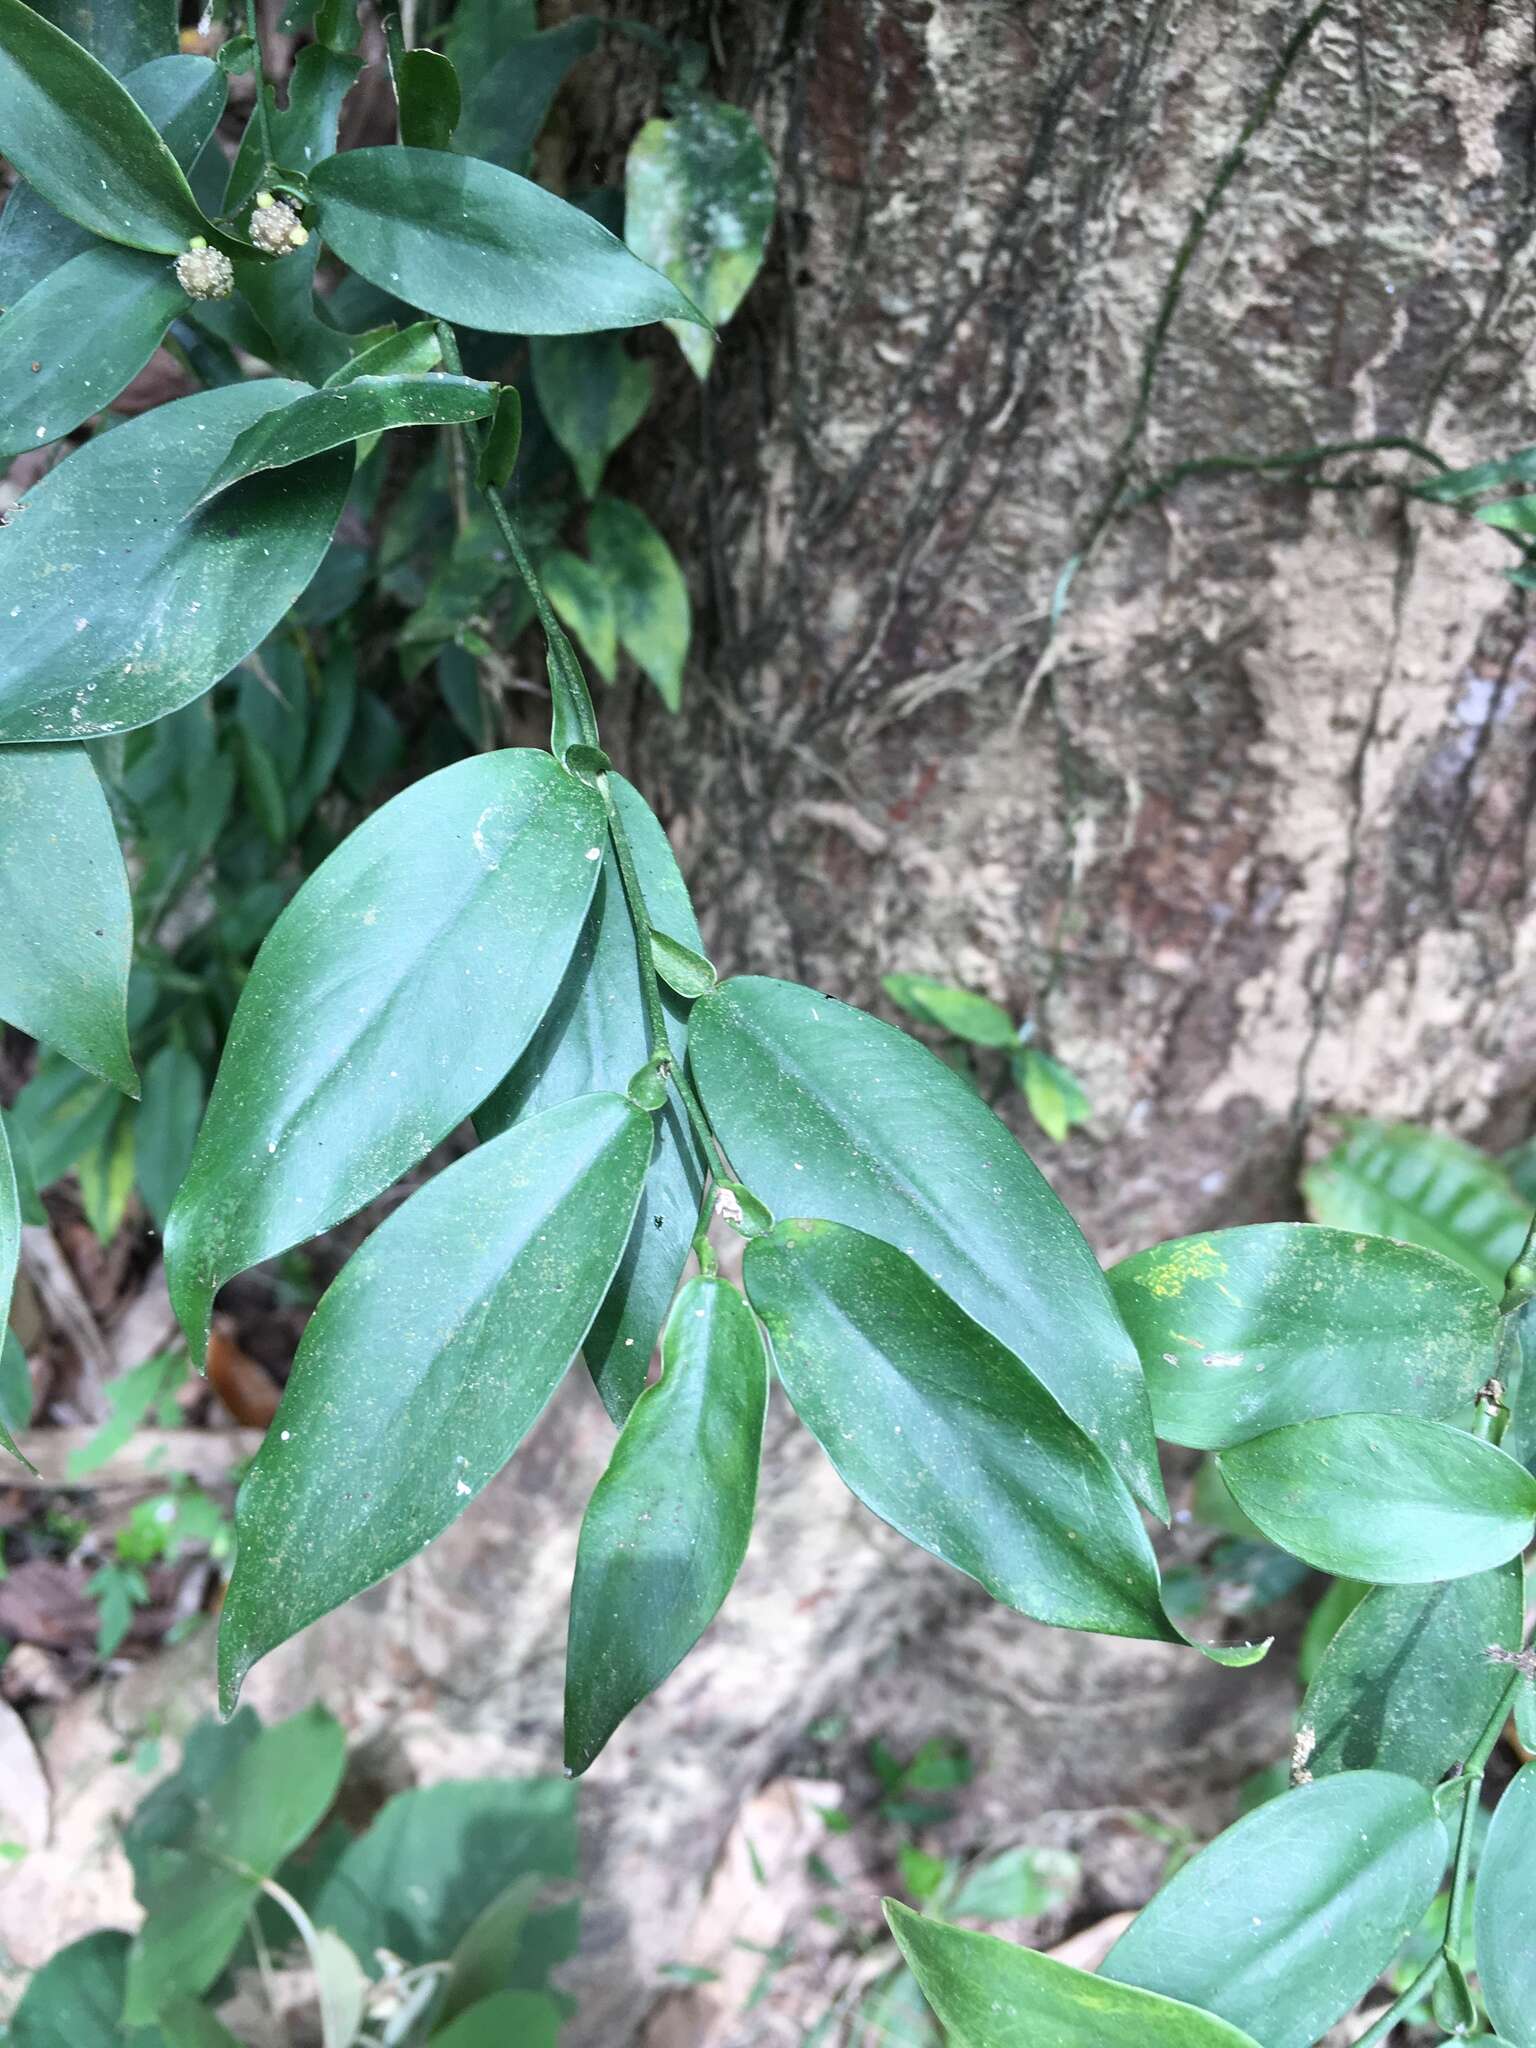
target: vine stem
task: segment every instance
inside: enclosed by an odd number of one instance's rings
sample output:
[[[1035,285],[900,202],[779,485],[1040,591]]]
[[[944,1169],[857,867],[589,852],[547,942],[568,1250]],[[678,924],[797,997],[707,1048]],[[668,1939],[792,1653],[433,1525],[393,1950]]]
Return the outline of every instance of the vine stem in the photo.
[[[1356,2042],[1353,2048],[1372,2048],[1386,2039],[1396,2026],[1433,1987],[1445,1970],[1446,1962],[1444,1951],[1439,1949],[1402,1994]]]
[[[245,0],[245,14],[247,30],[255,50],[256,97],[255,112],[262,149],[264,173],[276,168],[267,95],[268,90],[258,24],[256,0]]]

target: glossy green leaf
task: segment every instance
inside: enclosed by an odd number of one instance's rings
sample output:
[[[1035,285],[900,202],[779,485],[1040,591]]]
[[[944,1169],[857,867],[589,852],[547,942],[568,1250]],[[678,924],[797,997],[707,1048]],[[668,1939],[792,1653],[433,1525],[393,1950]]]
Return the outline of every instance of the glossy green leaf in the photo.
[[[363,67],[358,57],[319,42],[299,49],[288,81],[286,106],[277,108],[271,86],[266,87],[273,149],[279,164],[306,177],[335,151],[341,104]],[[224,211],[229,216],[245,211],[260,186],[264,172],[261,123],[253,116],[246,124],[224,194]]]
[[[1530,1216],[1530,1205],[1519,1200],[1497,1163],[1456,1139],[1408,1126],[1361,1122],[1343,1145],[1307,1171],[1302,1180],[1310,1216],[1318,1223],[1397,1238],[1441,1252],[1472,1271],[1496,1295],[1501,1294],[1506,1271],[1519,1252]]]
[[[1499,1312],[1488,1291],[1450,1260],[1390,1239],[1304,1224],[1274,1223],[1224,1230],[1155,1245],[1112,1268],[1109,1285],[1142,1359],[1158,1436],[1174,1443],[1217,1450],[1290,1423],[1352,1411],[1449,1418],[1467,1405],[1493,1369]]]
[[[62,437],[112,400],[138,374],[158,346],[170,322],[188,304],[170,263],[140,252],[97,243],[52,272],[4,317],[5,350],[0,356],[0,461]]]
[[[424,376],[441,363],[441,342],[435,322],[421,321],[381,337],[355,355],[327,380],[327,389],[337,389],[360,377]]]
[[[988,1048],[1012,1048],[1019,1042],[1016,1027],[1005,1011],[989,998],[923,975],[903,973],[882,976],[882,986],[893,1001],[922,1021],[975,1044]]]
[[[508,18],[511,10],[501,3],[486,36],[471,28],[469,34],[479,45],[479,58],[466,54],[465,41],[456,31],[462,8],[456,9],[447,47],[464,81],[464,109],[457,133],[457,144],[468,153],[514,170],[523,170],[555,94],[574,63],[599,45],[603,23],[593,16],[580,15],[540,33],[521,34]]]
[[[321,245],[313,237],[307,246],[275,261],[236,259],[234,269],[238,298],[227,303],[254,316],[258,337],[252,351],[270,363],[282,374],[293,376],[310,385],[322,385],[351,359],[348,338],[318,314],[314,285]]]
[[[1110,1951],[1101,1975],[1200,2006],[1261,2039],[1265,2048],[1310,2048],[1371,1986],[1425,1913],[1435,1895],[1448,1855],[1447,1837],[1426,1790],[1407,1779],[1374,1770],[1341,1774],[1272,1799],[1230,1827],[1168,1882]]]
[[[675,711],[680,707],[684,671],[691,635],[691,605],[685,580],[667,543],[641,510],[626,502],[604,496],[590,508],[587,546],[594,566],[608,587],[620,643],[655,685],[668,709]]]
[[[449,148],[461,115],[461,89],[452,61],[438,51],[419,48],[406,51],[396,73],[400,141],[409,147],[440,151]]]
[[[302,394],[303,387],[269,378],[202,392],[150,411],[79,448],[28,492],[0,536],[0,577],[5,591],[6,663],[0,674],[0,742],[93,737],[142,725],[186,704],[224,676],[258,644],[307,585],[327,551],[353,468],[349,450],[334,450],[291,469],[251,478],[210,507],[193,509],[240,433],[259,418]]]
[[[246,1740],[209,1782],[199,1800],[183,1809],[186,1825],[174,1833],[167,1828],[140,1848],[135,1867],[136,1891],[147,1916],[130,1952],[123,2015],[130,2024],[151,2021],[166,2004],[198,1995],[214,1982],[236,1947],[262,1884],[317,1825],[339,1789],[346,1745],[340,1724],[322,1708],[313,1707]]]
[[[649,120],[632,143],[627,160],[625,230],[631,248],[677,284],[716,329],[734,314],[761,266],[775,211],[775,166],[764,142],[747,111],[698,94],[691,97],[675,118]],[[694,330],[670,324],[697,376],[708,376],[716,339],[706,326]]]
[[[1493,2025],[1510,2048],[1536,2048],[1536,1763],[1523,1766],[1499,1802],[1482,1852],[1474,1907],[1475,1952],[1483,1996]]]
[[[542,557],[538,571],[546,594],[563,624],[576,636],[590,661],[605,683],[613,683],[616,671],[618,645],[615,615],[609,585],[591,564],[567,549],[553,549]]]
[[[108,803],[84,747],[0,747],[0,932],[0,1017],[64,1054],[79,1066],[136,1096],[139,1088],[128,1044],[126,1007],[133,932],[128,882]]]
[[[699,951],[682,945],[665,933],[651,930],[650,941],[653,963],[660,980],[679,997],[692,1001],[708,993],[717,985],[718,978],[711,962]]]
[[[238,1559],[219,1630],[221,1690],[227,1711],[251,1666],[277,1644],[394,1570],[439,1534],[502,1468],[542,1412],[586,1334],[630,1233],[651,1147],[651,1121],[620,1098],[605,1093],[557,1105],[456,1162],[395,1211],[342,1270],[308,1324],[281,1406],[238,1497]]]
[[[234,246],[203,217],[181,168],[153,124],[129,92],[82,47],[19,0],[0,0],[0,148],[41,198],[100,237],[136,248],[176,255],[198,234],[224,247]]]
[[[482,1138],[506,1130],[518,1117],[599,1088],[621,1094],[649,1055],[636,941],[612,851],[606,853],[593,903],[561,991],[523,1055],[474,1119]],[[685,1116],[674,1099],[656,1117],[655,1150],[636,1222],[614,1283],[583,1347],[588,1366],[611,1418],[622,1425],[645,1384],[649,1362],[688,1255],[702,1194],[705,1168]],[[652,916],[674,938],[695,947],[701,942],[691,903],[663,828],[641,796],[624,778],[612,773],[608,784],[627,831],[644,895]],[[683,1006],[664,996],[670,1041],[679,1059],[687,1052],[687,1017]]]
[[[1161,1611],[1156,1564],[1138,1512],[1105,1457],[1028,1368],[953,1302],[906,1253],[861,1232],[830,1222],[782,1222],[747,1248],[744,1271],[749,1298],[768,1330],[778,1375],[792,1404],[855,1495],[900,1533],[975,1579],[1004,1604],[1051,1624],[1161,1640],[1179,1639]]]
[[[633,357],[618,334],[554,336],[535,340],[531,352],[534,386],[540,407],[557,442],[571,460],[584,495],[590,499],[597,494],[608,459],[638,426],[650,403],[655,378],[651,365]]]
[[[820,1215],[870,1233],[909,1253],[955,1302],[1019,1358],[1098,1445],[1141,1500],[1162,1515],[1166,1510],[1140,1363],[1095,1260],[1068,1213],[1012,1136],[967,1084],[904,1032],[797,985],[754,977],[729,980],[694,1006],[689,1056],[713,1121],[740,1178],[780,1216]]]
[[[1507,1683],[1507,1669],[1488,1660],[1489,1648],[1519,1649],[1523,1617],[1521,1564],[1514,1558],[1494,1570],[1427,1586],[1379,1586],[1370,1591],[1341,1625],[1320,1660],[1299,1715],[1308,1767],[1315,1779],[1343,1770],[1382,1768],[1433,1786],[1471,1750]]]
[[[1119,1985],[991,1935],[958,1928],[923,1916],[888,1898],[884,1909],[895,1940],[934,2012],[964,2048],[1258,2048],[1252,2037],[1209,2013],[1150,1992]]]
[[[431,2036],[431,2048],[508,2048],[514,2041],[518,2048],[557,2048],[562,2016],[559,2007],[546,1995],[523,1991],[504,1991],[465,2010]]]
[[[309,178],[321,232],[338,257],[380,289],[441,318],[486,330],[534,335],[634,327],[665,318],[697,318],[683,295],[586,214],[540,187],[498,166],[447,152],[389,147],[350,150],[316,165]]]
[[[696,1277],[685,1285],[670,1314],[662,1344],[663,1377],[639,1397],[585,1512],[577,1555],[568,1634],[565,1700],[566,1769],[578,1775],[588,1768],[632,1709],[657,1688],[693,1647],[721,1607],[746,1553],[753,1517],[768,1387],[767,1357],[753,1315],[736,1289],[719,1278]]]
[[[161,2048],[162,2038],[156,2029],[124,2028],[121,2017],[130,1937],[114,1930],[94,1933],[57,1951],[31,1978],[10,2022],[7,2048]]]
[[[507,750],[463,760],[416,783],[370,817],[312,874],[271,930],[241,994],[193,1161],[165,1231],[171,1290],[196,1353],[201,1351],[211,1297],[226,1278],[352,1214],[421,1158],[469,1113],[525,1046],[554,997],[582,927],[600,865],[605,818],[598,798],[537,751]]]
[[[1508,1454],[1452,1426],[1405,1416],[1345,1414],[1289,1425],[1219,1454],[1219,1470],[1239,1504],[1270,1540],[1317,1569],[1375,1584],[1418,1584],[1489,1571],[1526,1547],[1536,1523],[1536,1480]]]
[[[476,482],[479,489],[503,490],[510,481],[518,461],[522,436],[522,401],[516,386],[507,385],[500,389],[492,422],[485,435],[477,461]]]
[[[423,376],[353,376],[339,387],[307,393],[282,408],[268,412],[241,433],[202,494],[203,503],[249,475],[299,463],[372,434],[415,425],[457,425],[488,416],[495,408],[497,386],[470,379],[434,373]]]

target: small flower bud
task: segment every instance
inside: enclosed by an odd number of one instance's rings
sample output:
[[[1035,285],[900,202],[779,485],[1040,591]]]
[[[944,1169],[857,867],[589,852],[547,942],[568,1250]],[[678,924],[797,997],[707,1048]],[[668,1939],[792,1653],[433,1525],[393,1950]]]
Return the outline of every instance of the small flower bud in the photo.
[[[275,198],[268,192],[257,193],[257,204],[250,221],[249,230],[251,240],[258,248],[276,256],[304,246],[309,239],[296,211],[286,202]]]
[[[213,300],[229,297],[234,285],[234,273],[231,261],[222,253],[208,247],[205,238],[199,237],[176,259],[175,270],[178,282],[190,298],[197,300]]]

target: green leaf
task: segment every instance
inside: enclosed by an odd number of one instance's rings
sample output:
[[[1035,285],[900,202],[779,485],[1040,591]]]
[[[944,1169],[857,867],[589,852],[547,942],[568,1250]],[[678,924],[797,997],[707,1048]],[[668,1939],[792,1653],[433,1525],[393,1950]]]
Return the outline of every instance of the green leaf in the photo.
[[[186,704],[224,676],[260,642],[308,583],[326,552],[346,495],[352,464],[349,450],[334,450],[297,467],[251,479],[212,506],[196,509],[209,480],[246,426],[303,393],[303,387],[268,378],[202,392],[150,411],[79,448],[26,494],[0,538],[0,565],[8,601],[7,662],[0,679],[0,741],[79,739],[140,726]]]
[[[159,1404],[169,1399],[185,1376],[185,1360],[172,1353],[154,1357],[108,1381],[103,1391],[110,1411],[108,1420],[84,1444],[70,1451],[66,1467],[70,1482],[77,1482],[110,1461],[130,1440],[134,1432]]]
[[[964,1082],[906,1033],[794,984],[753,977],[732,979],[694,1006],[689,1057],[726,1151],[743,1181],[780,1216],[818,1214],[870,1233],[908,1252],[954,1301],[1020,1359],[1103,1451],[1140,1499],[1162,1515],[1166,1509],[1140,1364],[1098,1266],[1073,1221],[1012,1135]]]
[[[177,162],[146,113],[119,82],[83,48],[19,0],[0,0],[0,148],[40,197],[100,237],[135,248],[176,255],[198,234],[229,251],[240,247],[206,221]]]
[[[1426,1790],[1405,1778],[1367,1770],[1340,1774],[1271,1799],[1227,1830],[1167,1882],[1110,1951],[1102,1975],[1199,2006],[1262,2039],[1265,2048],[1307,2048],[1353,2007],[1390,1961],[1434,1899],[1448,1855],[1447,1837]]]
[[[761,266],[775,211],[775,178],[773,161],[750,116],[742,109],[697,94],[673,120],[649,120],[631,145],[626,168],[626,238],[635,252],[675,282],[715,329],[723,326],[737,309]],[[702,380],[710,370],[716,343],[708,328],[689,329],[669,322],[692,368]]]
[[[9,1349],[12,1334],[7,1327],[21,1243],[21,1214],[16,1181],[4,1122],[0,1120],[0,1328]],[[18,1458],[22,1456],[4,1419],[0,1417],[0,1445]]]
[[[286,107],[277,108],[271,86],[265,87],[274,154],[281,165],[307,177],[335,151],[340,107],[363,66],[358,58],[335,48],[323,47],[323,41],[299,50],[289,79]],[[247,122],[224,195],[225,215],[241,213],[251,202],[265,174],[261,125],[254,116]],[[280,268],[293,260],[290,255],[271,267]]]
[[[121,1097],[110,1085],[84,1074],[63,1057],[46,1052],[40,1057],[34,1077],[20,1092],[11,1111],[11,1126],[29,1152],[38,1188],[51,1187],[87,1149],[105,1135],[117,1115]]]
[[[196,1058],[180,1046],[166,1045],[145,1065],[143,1096],[136,1127],[136,1183],[156,1228],[163,1232],[177,1191],[190,1163],[205,1102],[203,1071]]]
[[[506,2048],[515,2041],[517,2048],[557,2048],[561,2019],[560,2009],[545,1995],[523,1991],[503,1991],[467,2009],[431,2036],[431,2048]]]
[[[196,1356],[201,1354],[212,1295],[225,1279],[351,1215],[417,1162],[480,1102],[522,1051],[558,991],[594,891],[606,825],[600,799],[540,752],[509,749],[463,760],[417,782],[366,820],[307,880],[267,937],[241,994],[192,1163],[165,1230],[171,1292]]]
[[[516,386],[507,385],[500,389],[491,426],[487,432],[477,461],[476,480],[478,489],[502,491],[509,483],[517,464],[522,438],[522,401]]]
[[[159,2015],[159,2023],[167,2048],[241,2048],[241,2044],[207,2008],[190,2001],[183,2001],[167,2008]]]
[[[461,2011],[508,1987],[509,1976],[523,1948],[533,1906],[545,1886],[545,1880],[533,1871],[518,1876],[482,1910],[456,1942],[436,2015],[437,2025],[445,2024]]]
[[[5,352],[0,359],[0,461],[62,437],[114,399],[149,361],[172,319],[188,305],[171,264],[136,251],[96,244],[49,274],[4,317]]]
[[[651,402],[654,378],[652,366],[631,356],[619,334],[606,334],[537,338],[531,349],[533,380],[540,407],[556,440],[573,464],[583,494],[589,499],[596,497],[608,459],[636,428]]]
[[[1536,480],[1536,448],[1526,448],[1506,457],[1482,462],[1468,467],[1432,475],[1412,486],[1412,495],[1440,503],[1455,503],[1489,489]]]
[[[1229,1229],[1155,1245],[1112,1268],[1109,1286],[1140,1353],[1158,1435],[1173,1443],[1216,1450],[1308,1418],[1355,1411],[1450,1418],[1467,1405],[1493,1370],[1499,1311],[1486,1289],[1446,1258],[1390,1239],[1306,1224],[1274,1223]]]
[[[571,1603],[565,1689],[565,1764],[577,1775],[588,1768],[632,1709],[654,1691],[691,1650],[720,1608],[745,1556],[753,1518],[768,1385],[767,1357],[752,1313],[734,1288],[718,1278],[695,1277],[683,1288],[668,1320],[662,1346],[663,1378],[640,1396],[588,1505],[581,1531]]]
[[[1536,1518],[1536,1480],[1508,1454],[1450,1425],[1402,1416],[1348,1413],[1290,1425],[1224,1451],[1217,1460],[1222,1476],[1240,1505],[1269,1539],[1317,1569],[1378,1584],[1411,1584],[1458,1578],[1492,1569],[1526,1547]]]
[[[35,10],[83,46],[108,70],[119,78],[176,47],[178,10],[174,0],[114,0],[114,4],[102,6],[99,0],[41,0]]]
[[[1536,534],[1536,498],[1521,496],[1509,500],[1484,506],[1476,510],[1473,516],[1490,526],[1520,536]]]
[[[1370,1591],[1339,1628],[1322,1656],[1301,1709],[1299,1724],[1313,1739],[1305,1764],[1316,1779],[1343,1770],[1382,1768],[1433,1786],[1471,1750],[1507,1683],[1507,1670],[1487,1659],[1490,1646],[1519,1649],[1523,1616],[1520,1563],[1515,1558],[1494,1570],[1427,1586],[1379,1586]]]
[[[487,36],[470,29],[480,49],[471,55],[458,28],[464,8],[455,9],[447,47],[465,82],[465,105],[456,137],[465,152],[515,170],[523,170],[558,88],[574,64],[599,45],[603,24],[592,16],[580,16],[539,33],[521,33],[505,18],[510,10],[502,4]]]
[[[133,1111],[126,1105],[120,1105],[109,1131],[76,1161],[82,1207],[87,1221],[103,1247],[110,1246],[125,1217],[134,1186],[135,1133]]]
[[[1022,1846],[1003,1852],[970,1869],[957,1888],[948,1909],[958,1915],[997,1920],[1033,1918],[1070,1904],[1082,1877],[1081,1859],[1068,1850]]]
[[[202,504],[249,475],[306,461],[322,453],[390,429],[421,425],[457,425],[487,416],[495,410],[497,386],[435,372],[429,375],[351,376],[341,387],[309,392],[285,406],[266,413],[240,434],[202,493]]]
[[[1357,1580],[1335,1579],[1330,1581],[1307,1620],[1297,1654],[1297,1675],[1303,1685],[1309,1685],[1315,1676],[1330,1645],[1345,1621],[1371,1589]],[[1207,1459],[1202,1466],[1202,1473],[1209,1472],[1214,1483],[1230,1501],[1230,1496],[1214,1467],[1214,1460]],[[1240,1514],[1233,1502],[1233,1512],[1255,1540],[1262,1540],[1260,1532]]]
[[[130,1094],[139,1093],[127,1036],[126,1005],[132,946],[132,913],[126,874],[109,807],[84,747],[0,747],[0,926],[6,937],[0,952],[0,1017],[66,1055],[73,1062]]]
[[[605,496],[592,505],[588,523],[588,547],[593,564],[609,588],[620,643],[652,681],[670,711],[680,707],[683,675],[691,636],[691,607],[686,583],[667,543],[637,506]]]
[[[130,1937],[116,1931],[98,1931],[59,1950],[31,1978],[12,2017],[7,2048],[162,2048],[158,2032],[123,2027],[121,2017]]]
[[[327,379],[326,389],[339,389],[359,377],[424,376],[441,363],[441,342],[435,322],[421,321],[383,336],[361,350]]]
[[[540,1108],[598,1089],[621,1093],[649,1055],[636,942],[616,862],[608,850],[583,932],[560,992],[520,1060],[475,1116],[481,1138],[494,1135]],[[674,1100],[656,1116],[655,1150],[635,1226],[611,1289],[583,1346],[587,1364],[611,1418],[622,1426],[646,1382],[648,1365],[691,1245],[703,1188],[705,1166],[685,1117]],[[609,789],[622,816],[649,911],[671,937],[694,948],[701,943],[689,895],[663,829],[645,801],[622,776],[609,774]],[[687,1016],[683,1005],[664,995],[670,1043],[679,1060],[687,1053]]]
[[[690,1001],[709,993],[717,984],[718,978],[711,962],[697,950],[684,946],[664,933],[653,929],[649,935],[654,967],[660,980],[678,996]]]
[[[1520,1251],[1531,1208],[1514,1194],[1505,1175],[1492,1160],[1457,1140],[1408,1125],[1357,1124],[1347,1141],[1302,1177],[1309,1215],[1319,1223],[1401,1239],[1443,1253],[1473,1272],[1496,1296],[1502,1293],[1505,1273]]]
[[[451,60],[437,51],[419,48],[406,51],[396,73],[400,141],[409,147],[431,150],[449,149],[461,112],[460,82]]]
[[[1490,2019],[1509,2048],[1536,2048],[1536,1764],[1527,1763],[1517,1774],[1496,1809],[1482,1853],[1474,1907],[1475,1950],[1482,1991]]]
[[[1034,1374],[940,1290],[913,1260],[887,1243],[832,1222],[780,1222],[747,1248],[744,1271],[749,1298],[769,1331],[777,1373],[792,1404],[856,1496],[901,1534],[980,1582],[996,1599],[1040,1621],[1112,1634],[1179,1640],[1161,1609],[1156,1563],[1138,1512],[1100,1449],[1067,1416]]]
[[[340,259],[378,288],[437,317],[493,332],[538,334],[587,332],[699,317],[684,297],[585,213],[512,172],[470,157],[397,147],[353,149],[316,165],[309,176],[321,233]]]
[[[617,628],[610,586],[592,565],[567,549],[553,549],[542,557],[538,570],[546,594],[562,622],[580,640],[582,647],[605,683],[612,683],[616,674],[617,650]]]
[[[1057,1143],[1063,1142],[1074,1126],[1087,1120],[1092,1115],[1092,1105],[1077,1079],[1070,1069],[1031,1046],[1016,1054],[1012,1063],[1015,1076],[1034,1120],[1047,1137]]]
[[[314,1620],[386,1576],[431,1541],[505,1465],[550,1398],[586,1334],[631,1230],[651,1146],[651,1121],[620,1098],[604,1093],[557,1105],[456,1162],[397,1209],[345,1266],[309,1322],[278,1413],[238,1498],[238,1558],[220,1629],[221,1693],[228,1710],[254,1662]]]
[[[142,1847],[136,1868],[137,1894],[147,1916],[129,1955],[124,2019],[143,2024],[175,2000],[197,1996],[214,1982],[236,1946],[265,1879],[310,1834],[332,1802],[340,1782],[346,1749],[340,1724],[322,1708],[313,1707],[247,1741],[207,1786],[203,1799],[189,1808],[186,1828]]]
[[[1013,1048],[1018,1042],[1017,1030],[1008,1015],[991,999],[922,975],[904,973],[883,975],[881,984],[892,1000],[919,1020],[973,1043],[988,1048]]]
[[[883,1906],[895,1940],[935,2013],[964,2048],[1258,2048],[1251,2037],[1208,2013],[1149,1992],[1121,1986],[987,1934],[961,1929],[923,1916],[888,1898]]]

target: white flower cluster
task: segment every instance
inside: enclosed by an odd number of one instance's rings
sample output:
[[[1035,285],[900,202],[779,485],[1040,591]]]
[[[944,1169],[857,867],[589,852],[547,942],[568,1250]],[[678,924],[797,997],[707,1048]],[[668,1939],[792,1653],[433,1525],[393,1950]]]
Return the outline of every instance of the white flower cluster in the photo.
[[[197,236],[176,260],[175,269],[178,282],[190,298],[197,300],[213,300],[228,297],[233,289],[234,275],[232,263],[226,255],[209,247],[204,238]]]
[[[275,257],[303,247],[308,241],[309,237],[294,208],[267,191],[257,192],[255,207],[249,225],[250,239],[257,247]]]

